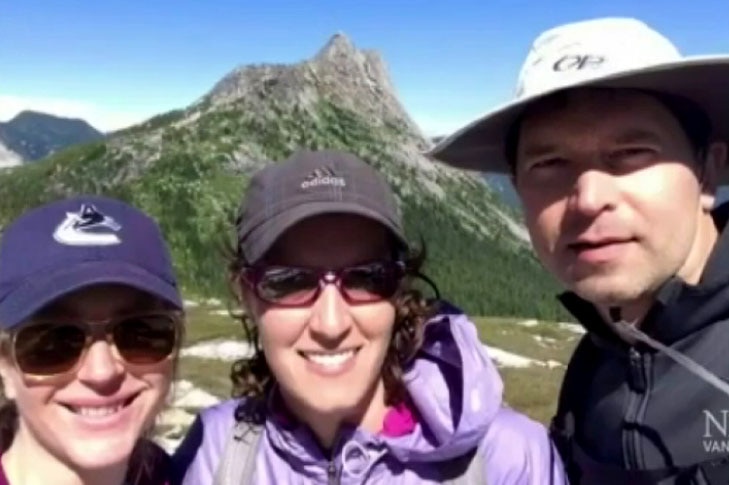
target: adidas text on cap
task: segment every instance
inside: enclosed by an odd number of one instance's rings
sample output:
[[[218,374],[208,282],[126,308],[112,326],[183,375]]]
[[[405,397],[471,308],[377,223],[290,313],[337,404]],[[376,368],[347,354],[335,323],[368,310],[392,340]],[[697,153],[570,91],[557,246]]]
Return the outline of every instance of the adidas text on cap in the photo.
[[[294,154],[287,160],[270,164],[254,175],[246,192],[237,220],[238,243],[248,263],[253,264],[263,257],[285,231],[303,220],[316,215],[337,213],[363,216],[383,224],[403,247],[407,246],[400,216],[395,198],[389,185],[370,165],[351,154],[332,150],[301,151]]]

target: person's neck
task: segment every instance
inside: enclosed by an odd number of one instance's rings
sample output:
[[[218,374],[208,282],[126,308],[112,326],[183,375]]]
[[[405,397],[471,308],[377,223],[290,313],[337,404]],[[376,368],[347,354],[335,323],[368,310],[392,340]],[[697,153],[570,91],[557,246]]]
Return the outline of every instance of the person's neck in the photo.
[[[694,285],[698,284],[704,271],[709,258],[719,237],[719,232],[710,213],[706,213],[699,220],[695,238],[690,251],[684,263],[675,275],[689,285]],[[621,319],[639,326],[645,318],[650,310],[655,300],[655,292],[636,299],[614,305],[620,308],[620,315]],[[613,305],[596,305],[600,313],[606,321],[611,322],[610,309]]]
[[[347,423],[354,425],[367,432],[375,433],[381,430],[388,408],[385,401],[385,391],[384,384],[381,379],[369,394],[360,407],[352,411],[339,414],[325,413],[318,413],[293,403],[289,405],[285,395],[283,400],[287,403],[287,407],[303,422],[307,424],[317,438],[323,449],[331,450],[334,445],[342,424]]]
[[[27,485],[122,485],[126,479],[127,463],[112,466],[89,471],[82,471],[74,469],[61,461],[58,457],[51,453],[33,438],[27,428],[21,425],[11,445],[2,455],[2,466],[10,484]]]

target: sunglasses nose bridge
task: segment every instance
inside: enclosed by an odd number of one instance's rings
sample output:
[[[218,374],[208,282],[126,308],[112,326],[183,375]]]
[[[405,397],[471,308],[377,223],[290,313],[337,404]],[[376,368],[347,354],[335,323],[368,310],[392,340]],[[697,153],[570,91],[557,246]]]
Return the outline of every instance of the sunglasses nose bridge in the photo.
[[[327,284],[338,284],[340,278],[338,274],[333,271],[325,271],[320,277],[320,285],[323,286]]]
[[[335,286],[328,288],[322,283],[318,289],[318,294],[313,301],[311,317],[309,326],[310,330],[316,334],[330,338],[336,338],[346,331],[349,326],[349,320],[347,314],[347,300],[341,289],[337,283],[333,282]]]
[[[113,346],[114,342],[114,337],[113,333],[114,327],[113,322],[107,320],[107,321],[92,322],[84,323],[83,326],[86,342],[86,347],[99,340],[104,340],[108,345]]]
[[[78,358],[75,367],[76,375],[79,380],[91,385],[105,386],[112,382],[117,381],[124,371],[123,360],[119,354],[118,349],[113,344],[108,342],[107,338],[101,339],[91,339],[90,343],[86,345],[81,354]]]
[[[98,341],[104,341],[107,345],[115,358],[117,353],[109,323],[105,322],[94,323],[90,322],[85,322],[79,325],[84,333],[84,343],[82,348],[76,359],[76,363],[74,368],[78,368],[85,361],[91,347]]]
[[[333,270],[328,270],[321,274],[319,278],[319,283],[317,289],[316,294],[312,296],[312,300],[317,300],[322,293],[328,284],[334,285],[340,295],[345,296],[344,289],[342,285],[342,274]]]

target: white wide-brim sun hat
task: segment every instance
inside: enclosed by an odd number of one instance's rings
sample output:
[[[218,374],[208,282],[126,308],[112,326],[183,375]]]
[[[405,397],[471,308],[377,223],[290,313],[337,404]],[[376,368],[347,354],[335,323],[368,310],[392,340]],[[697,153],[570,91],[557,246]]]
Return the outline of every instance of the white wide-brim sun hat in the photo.
[[[707,114],[712,126],[712,139],[729,142],[729,55],[711,55],[684,57],[668,39],[639,20],[628,18],[600,18],[562,25],[543,32],[536,39],[520,71],[514,96],[512,100],[472,121],[438,143],[426,155],[441,162],[458,168],[485,172],[510,173],[504,150],[504,145],[507,134],[513,124],[530,104],[558,91],[581,87],[602,87],[639,89],[684,97],[696,103]],[[729,183],[729,170],[724,169],[720,183]]]

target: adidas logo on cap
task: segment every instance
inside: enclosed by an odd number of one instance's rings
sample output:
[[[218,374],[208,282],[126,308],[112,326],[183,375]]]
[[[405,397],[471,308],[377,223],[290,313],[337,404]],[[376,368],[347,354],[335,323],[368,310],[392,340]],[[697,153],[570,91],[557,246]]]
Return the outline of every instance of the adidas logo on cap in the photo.
[[[311,172],[301,184],[301,189],[306,189],[318,186],[328,186],[345,187],[346,183],[343,177],[336,176],[336,175],[332,169],[327,167],[322,167]]]

